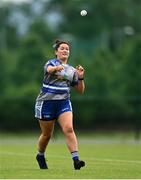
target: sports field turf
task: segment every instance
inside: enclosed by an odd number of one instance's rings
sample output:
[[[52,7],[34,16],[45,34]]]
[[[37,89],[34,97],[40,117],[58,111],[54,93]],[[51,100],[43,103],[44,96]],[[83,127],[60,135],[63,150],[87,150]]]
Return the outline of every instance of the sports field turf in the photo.
[[[48,147],[47,156],[47,161],[49,166],[49,170],[41,170],[39,169],[35,159],[36,153],[37,134],[25,135],[10,135],[0,134],[0,178],[3,179],[7,178],[8,179],[66,179],[113,179],[117,178],[128,179],[137,179],[135,178],[141,179],[141,142],[135,142],[134,140],[122,139],[118,140],[113,138],[111,140],[103,139],[95,137],[83,137],[79,138],[79,146],[80,152],[79,152],[81,159],[86,160],[86,167],[81,169],[80,171],[73,169],[71,157],[67,149],[65,144],[65,140],[61,137],[51,141]]]

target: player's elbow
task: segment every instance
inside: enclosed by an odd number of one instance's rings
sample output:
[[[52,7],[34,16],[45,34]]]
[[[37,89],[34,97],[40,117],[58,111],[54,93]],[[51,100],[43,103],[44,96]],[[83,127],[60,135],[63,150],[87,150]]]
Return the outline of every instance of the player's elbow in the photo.
[[[83,94],[84,92],[84,88],[80,89],[78,87],[77,91],[79,94]]]
[[[82,90],[81,90],[80,94],[83,94],[84,93],[84,89]]]

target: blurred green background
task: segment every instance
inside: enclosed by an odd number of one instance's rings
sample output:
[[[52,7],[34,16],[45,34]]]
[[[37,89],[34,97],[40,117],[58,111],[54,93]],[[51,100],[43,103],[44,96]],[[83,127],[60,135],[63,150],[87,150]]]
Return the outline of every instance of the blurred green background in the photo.
[[[68,62],[74,66],[81,64],[85,67],[85,77],[86,89],[84,95],[79,95],[73,90],[71,96],[74,112],[74,124],[76,129],[81,130],[95,131],[99,130],[106,131],[114,130],[121,131],[133,131],[135,139],[139,139],[141,126],[141,0],[39,0],[25,0],[11,1],[1,0],[0,3],[0,96],[0,130],[3,131],[39,130],[38,123],[34,118],[34,105],[36,97],[39,93],[42,82],[43,74],[43,66],[48,59],[54,57],[54,52],[52,46],[54,40],[58,38],[71,41],[71,56]],[[80,11],[85,8],[88,12],[87,16],[80,16]]]

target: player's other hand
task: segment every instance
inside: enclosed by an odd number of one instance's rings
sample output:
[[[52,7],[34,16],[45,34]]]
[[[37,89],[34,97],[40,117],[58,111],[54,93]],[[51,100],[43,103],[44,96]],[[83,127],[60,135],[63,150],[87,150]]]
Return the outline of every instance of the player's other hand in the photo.
[[[57,65],[59,66],[56,66],[55,70],[60,72],[60,71],[64,70],[64,67],[61,65]]]
[[[76,68],[79,78],[83,78],[84,76],[84,69],[81,65],[77,65],[79,66],[76,66]]]

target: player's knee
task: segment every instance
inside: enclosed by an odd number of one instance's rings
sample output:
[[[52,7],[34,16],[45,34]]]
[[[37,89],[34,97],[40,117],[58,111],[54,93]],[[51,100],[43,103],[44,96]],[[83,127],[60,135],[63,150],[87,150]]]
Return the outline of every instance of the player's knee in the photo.
[[[66,126],[63,130],[65,134],[68,134],[73,133],[74,130],[73,129],[71,126]]]
[[[46,141],[50,140],[51,136],[51,134],[42,134],[42,138]]]

